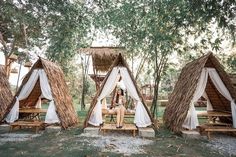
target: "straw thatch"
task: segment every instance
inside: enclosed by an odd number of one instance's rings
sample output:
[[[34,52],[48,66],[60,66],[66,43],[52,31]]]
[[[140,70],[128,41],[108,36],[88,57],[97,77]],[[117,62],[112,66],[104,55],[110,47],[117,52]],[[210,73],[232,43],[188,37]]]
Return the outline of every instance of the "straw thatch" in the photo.
[[[93,67],[96,71],[105,72],[107,72],[115,59],[118,55],[119,53],[123,53],[124,49],[125,48],[117,47],[91,47],[89,48],[85,48],[80,50],[88,54],[92,55]]]
[[[12,93],[10,89],[10,85],[7,78],[5,70],[5,67],[2,65],[0,65],[0,120],[3,119],[4,113],[11,102],[13,97]]]
[[[153,123],[153,120],[151,114],[149,110],[145,104],[145,102],[141,93],[140,92],[140,91],[132,74],[129,68],[128,69],[128,65],[127,63],[122,56],[120,52],[118,56],[117,56],[109,70],[109,71],[106,76],[102,83],[101,88],[99,88],[99,89],[92,101],[86,118],[84,123],[84,127],[87,127],[88,125],[88,121],[90,117],[97,102],[97,99],[99,95],[100,95],[107,80],[113,68],[117,66],[121,66],[126,67],[131,78],[135,86],[137,92],[145,108],[146,109],[151,120]]]
[[[28,73],[23,80],[21,85],[19,89],[16,94],[17,97],[19,95],[22,88],[28,80],[35,69],[44,69],[45,72],[47,76],[49,84],[51,88],[52,95],[55,103],[56,111],[57,115],[60,120],[62,128],[66,129],[68,127],[76,125],[78,122],[77,114],[76,113],[72,103],[72,99],[70,95],[69,96],[69,91],[67,86],[65,80],[63,72],[59,66],[54,63],[41,58],[39,58],[37,62],[36,62]],[[38,80],[31,93],[25,100],[20,101],[20,108],[29,107],[35,108],[34,107],[38,99],[41,94],[40,84],[39,80]],[[15,99],[14,99],[8,108],[5,113],[5,117],[7,115],[15,103]]]
[[[223,66],[219,62],[213,55],[212,53],[208,53],[207,55],[203,56],[196,60],[187,64],[183,69],[176,84],[172,93],[169,98],[169,102],[165,110],[164,117],[164,121],[166,126],[170,129],[175,132],[180,132],[182,129],[182,125],[187,115],[188,111],[190,107],[190,102],[192,99],[197,86],[198,81],[200,77],[202,69],[205,67],[211,67],[215,68],[229,92],[234,99],[236,98],[236,94],[231,83],[231,81],[228,75],[224,70]],[[224,111],[231,112],[230,102],[223,97],[217,90],[209,78],[206,87],[206,92],[210,100],[215,111]]]

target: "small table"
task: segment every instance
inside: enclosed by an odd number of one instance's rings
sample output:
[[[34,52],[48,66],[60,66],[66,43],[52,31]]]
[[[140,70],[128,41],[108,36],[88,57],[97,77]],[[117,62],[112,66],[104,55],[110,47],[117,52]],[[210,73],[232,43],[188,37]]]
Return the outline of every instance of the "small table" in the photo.
[[[19,111],[19,113],[27,114],[31,114],[30,115],[26,117],[29,119],[40,119],[39,116],[41,114],[46,114],[47,113],[47,109],[43,109],[33,108],[20,108]]]

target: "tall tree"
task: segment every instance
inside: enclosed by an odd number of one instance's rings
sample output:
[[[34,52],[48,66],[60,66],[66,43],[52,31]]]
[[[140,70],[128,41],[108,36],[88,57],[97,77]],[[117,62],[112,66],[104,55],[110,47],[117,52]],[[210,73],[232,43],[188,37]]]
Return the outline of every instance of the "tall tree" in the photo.
[[[230,1],[226,4],[219,1],[192,1],[176,0],[165,1],[151,0],[147,1],[137,0],[136,1],[124,0],[115,1],[109,0],[97,0],[95,10],[97,17],[95,18],[94,25],[100,28],[112,30],[113,35],[120,39],[120,43],[127,48],[141,50],[144,52],[149,53],[149,58],[153,67],[153,79],[155,83],[153,105],[152,103],[151,111],[154,117],[155,117],[157,109],[157,100],[160,80],[168,62],[169,56],[174,52],[185,53],[190,49],[197,49],[208,44],[211,45],[215,45],[216,49],[220,41],[218,38],[212,40],[212,31],[209,25],[213,23],[218,25],[217,29],[221,27],[227,30],[231,30],[235,24],[231,25],[232,21],[235,17],[232,17],[235,5],[235,1]],[[195,38],[200,37],[200,42],[198,43],[193,40],[194,46],[188,39],[191,35]],[[234,31],[230,31],[233,38],[234,36]],[[227,13],[222,13],[222,11],[227,11]],[[215,8],[218,11],[214,11]],[[224,22],[222,23],[222,18]]]

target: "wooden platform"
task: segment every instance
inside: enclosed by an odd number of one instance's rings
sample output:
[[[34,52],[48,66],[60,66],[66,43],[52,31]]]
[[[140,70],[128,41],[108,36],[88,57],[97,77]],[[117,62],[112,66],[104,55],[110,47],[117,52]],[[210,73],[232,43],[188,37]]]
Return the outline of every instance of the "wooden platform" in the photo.
[[[44,123],[40,121],[17,121],[15,122],[10,124],[10,131],[9,129],[10,133],[13,129],[14,131],[14,128],[21,128],[19,129],[24,128],[35,128],[35,133],[38,133],[39,129],[44,127],[43,126]]]
[[[47,109],[40,109],[34,108],[36,109],[26,108],[20,108],[19,111],[19,113],[46,113],[47,111]]]
[[[231,113],[225,112],[210,111],[197,111],[197,115],[203,117],[230,117],[233,115]]]
[[[204,132],[208,133],[207,134],[208,139],[211,139],[211,132],[236,132],[236,128],[229,127],[225,126],[215,126],[205,125],[201,125],[200,127],[199,125],[200,133]]]
[[[134,137],[136,135],[136,131],[138,130],[136,126],[133,124],[123,124],[125,125],[121,128],[116,128],[116,124],[105,124],[100,128],[104,135],[106,133],[104,132],[111,130],[120,131],[124,131],[128,130],[126,131],[131,131],[133,134]]]

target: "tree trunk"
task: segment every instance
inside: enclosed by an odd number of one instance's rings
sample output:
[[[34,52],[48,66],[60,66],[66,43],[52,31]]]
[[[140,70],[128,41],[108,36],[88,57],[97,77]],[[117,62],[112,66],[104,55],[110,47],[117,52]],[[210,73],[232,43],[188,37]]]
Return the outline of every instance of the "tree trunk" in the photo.
[[[83,62],[82,63],[82,82],[83,82],[82,86],[81,101],[81,110],[85,110],[85,91],[86,87],[85,72],[85,68]]]
[[[158,95],[159,89],[160,77],[157,73],[155,77],[154,89],[153,102],[152,100],[151,113],[153,118],[155,119],[157,118],[158,106]]]
[[[85,94],[86,86],[86,82],[84,74],[83,75],[83,79],[82,83],[83,81],[82,89],[81,102],[81,110],[85,110]]]
[[[5,69],[7,78],[9,79],[10,74],[11,64],[9,60],[9,58],[6,54],[5,57]]]

